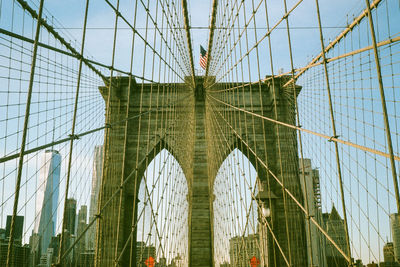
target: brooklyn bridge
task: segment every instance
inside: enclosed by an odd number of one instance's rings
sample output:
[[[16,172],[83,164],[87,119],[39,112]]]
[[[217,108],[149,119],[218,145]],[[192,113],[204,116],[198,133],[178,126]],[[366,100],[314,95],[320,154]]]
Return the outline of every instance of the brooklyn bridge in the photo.
[[[399,192],[400,150],[400,2],[392,0],[305,1],[301,0],[211,0],[207,1],[167,0],[84,0],[56,1],[34,0],[0,0],[0,267],[65,267],[148,266],[292,267],[400,266],[400,201]]]

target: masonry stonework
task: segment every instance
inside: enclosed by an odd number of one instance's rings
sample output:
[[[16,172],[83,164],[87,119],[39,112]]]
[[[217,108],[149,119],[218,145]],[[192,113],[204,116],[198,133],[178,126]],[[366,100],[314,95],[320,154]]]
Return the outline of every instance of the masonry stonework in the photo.
[[[278,248],[271,235],[267,235],[268,243],[268,260],[271,266],[287,266],[280,252],[280,248],[289,256],[292,266],[307,267],[307,256],[303,213],[292,200],[282,193],[282,184],[298,199],[302,199],[298,171],[297,138],[295,130],[267,120],[254,122],[254,116],[232,108],[228,108],[211,99],[208,94],[224,102],[253,112],[269,118],[275,118],[274,106],[276,102],[278,121],[295,125],[295,116],[293,100],[293,84],[286,89],[281,86],[287,82],[288,77],[275,78],[275,87],[270,81],[256,86],[228,85],[239,88],[228,97],[220,96],[204,89],[204,77],[195,77],[196,85],[193,89],[188,83],[162,84],[138,83],[132,78],[130,82],[128,77],[116,77],[109,93],[109,86],[100,87],[100,91],[106,103],[110,96],[109,107],[106,111],[106,121],[112,125],[105,133],[105,150],[103,181],[100,196],[100,209],[104,209],[97,226],[99,245],[96,249],[96,266],[114,266],[116,259],[127,245],[119,260],[121,266],[135,266],[135,256],[129,251],[136,251],[135,221],[137,217],[137,195],[140,182],[148,165],[161,150],[166,149],[176,158],[182,168],[188,182],[189,220],[189,267],[213,266],[213,245],[213,216],[219,216],[213,213],[213,183],[219,168],[226,157],[236,148],[242,151],[256,168],[262,184],[270,189],[274,195],[271,226],[280,247]],[[122,188],[120,198],[115,197],[107,203],[118,188]],[[210,89],[226,88],[228,84],[218,83]],[[157,112],[146,112],[150,110],[157,110]],[[296,87],[297,94],[301,88]]]

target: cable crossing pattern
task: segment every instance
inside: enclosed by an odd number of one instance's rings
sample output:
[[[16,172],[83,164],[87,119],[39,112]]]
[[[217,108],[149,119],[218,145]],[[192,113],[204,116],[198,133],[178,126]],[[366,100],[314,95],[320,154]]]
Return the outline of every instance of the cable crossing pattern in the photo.
[[[8,267],[149,266],[223,266],[275,266],[400,266],[400,200],[398,183],[400,168],[400,7],[396,1],[384,0],[345,1],[261,0],[236,1],[214,0],[199,4],[195,1],[157,0],[115,0],[59,2],[40,0],[0,0],[0,265]],[[199,66],[199,46],[206,48],[205,66]]]

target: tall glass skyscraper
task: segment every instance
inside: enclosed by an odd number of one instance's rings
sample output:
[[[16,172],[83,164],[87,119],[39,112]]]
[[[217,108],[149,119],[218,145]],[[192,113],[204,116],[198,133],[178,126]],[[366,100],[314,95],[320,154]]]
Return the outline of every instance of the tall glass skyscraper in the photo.
[[[57,209],[59,193],[60,170],[61,164],[61,157],[58,151],[54,150],[46,150],[42,157],[42,167],[40,171],[40,175],[37,187],[37,193],[35,217],[34,232],[40,235],[41,239],[41,248],[42,254],[46,252],[51,241],[51,237],[55,235],[57,213]]]

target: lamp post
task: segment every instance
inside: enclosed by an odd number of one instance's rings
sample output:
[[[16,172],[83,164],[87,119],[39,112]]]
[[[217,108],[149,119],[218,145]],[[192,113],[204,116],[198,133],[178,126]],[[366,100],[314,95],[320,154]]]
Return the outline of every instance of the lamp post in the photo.
[[[260,242],[260,262],[263,267],[269,266],[273,266],[274,261],[273,248],[273,239],[271,233],[269,232],[273,230],[273,225],[272,221],[274,216],[274,211],[275,201],[278,197],[271,191],[267,191],[265,186],[263,185],[257,195],[256,198],[259,207],[258,218],[258,231]]]

